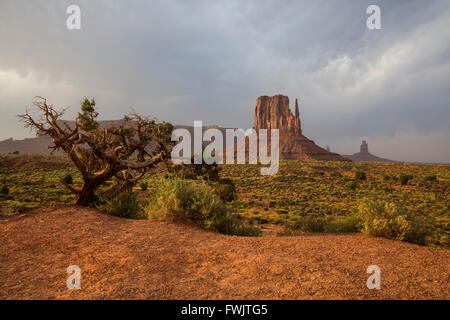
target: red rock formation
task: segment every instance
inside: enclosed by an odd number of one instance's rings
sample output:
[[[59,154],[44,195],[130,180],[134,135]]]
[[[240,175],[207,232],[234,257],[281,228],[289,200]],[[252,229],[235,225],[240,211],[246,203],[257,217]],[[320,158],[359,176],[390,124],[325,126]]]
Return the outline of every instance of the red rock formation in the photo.
[[[279,129],[281,133],[301,134],[300,120],[298,106],[298,101],[296,98],[295,107],[295,114],[294,116],[289,108],[289,99],[287,96],[277,95],[272,97],[262,96],[257,99],[257,103],[255,107],[254,124],[254,129]]]
[[[301,125],[299,114],[298,99],[295,100],[295,114],[293,114],[289,108],[289,97],[281,95],[276,95],[272,97],[264,96],[259,97],[255,106],[254,123],[255,130],[264,129],[279,129],[280,158],[285,159],[308,160],[312,159],[321,160],[327,160],[350,161],[340,156],[339,154],[330,152],[318,146],[311,140],[306,137],[302,134]]]

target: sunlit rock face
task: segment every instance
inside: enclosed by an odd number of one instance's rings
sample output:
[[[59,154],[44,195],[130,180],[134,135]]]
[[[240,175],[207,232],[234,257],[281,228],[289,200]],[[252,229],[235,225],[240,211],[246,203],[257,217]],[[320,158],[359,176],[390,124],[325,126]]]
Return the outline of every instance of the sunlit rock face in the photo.
[[[300,115],[299,110],[298,99],[295,100],[294,114],[289,107],[289,97],[281,95],[276,95],[271,97],[267,96],[260,96],[257,100],[254,109],[254,129],[279,129],[280,159],[287,159],[308,160],[312,159],[319,160],[327,160],[350,161],[340,156],[339,154],[330,152],[325,149],[320,147],[302,134]]]
[[[289,107],[289,98],[286,96],[280,95],[276,95],[272,97],[264,96],[259,97],[255,106],[254,123],[254,129],[279,129],[281,133],[302,134],[299,115],[298,100],[295,100],[295,116],[291,111]]]

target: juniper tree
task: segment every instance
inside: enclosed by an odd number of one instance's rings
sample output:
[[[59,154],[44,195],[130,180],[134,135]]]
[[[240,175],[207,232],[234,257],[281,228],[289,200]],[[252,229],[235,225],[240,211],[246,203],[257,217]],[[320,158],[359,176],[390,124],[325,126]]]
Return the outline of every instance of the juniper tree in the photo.
[[[64,115],[65,110],[58,111],[42,97],[36,97],[33,103],[33,111],[37,111],[38,117],[32,116],[32,110],[27,109],[25,114],[18,116],[25,126],[35,130],[38,136],[47,136],[52,139],[51,152],[60,151],[64,152],[72,162],[81,175],[82,185],[77,187],[61,181],[69,190],[75,194],[74,204],[86,206],[98,201],[99,197],[96,192],[99,186],[115,176],[116,183],[101,195],[101,197],[111,197],[135,184],[145,173],[159,163],[168,161],[172,145],[171,134],[173,127],[170,123],[158,122],[155,118],[145,117],[135,113],[128,114],[115,126],[102,128],[97,120],[98,114],[95,107],[95,100],[84,99],[81,104],[81,110],[72,126],[60,118]]]

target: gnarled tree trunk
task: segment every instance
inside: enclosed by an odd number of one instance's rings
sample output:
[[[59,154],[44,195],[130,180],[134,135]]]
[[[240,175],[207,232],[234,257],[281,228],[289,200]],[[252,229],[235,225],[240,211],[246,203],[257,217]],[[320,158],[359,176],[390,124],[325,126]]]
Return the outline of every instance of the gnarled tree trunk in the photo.
[[[38,135],[51,137],[53,142],[51,149],[64,151],[80,173],[83,181],[81,187],[74,187],[61,181],[75,196],[74,204],[85,206],[98,202],[96,191],[100,185],[115,176],[119,178],[119,182],[101,196],[109,198],[129,188],[151,168],[160,162],[168,159],[169,150],[172,145],[171,136],[173,126],[169,123],[157,123],[154,118],[143,117],[135,113],[124,117],[122,121],[118,127],[101,128],[96,118],[98,114],[95,110],[95,100],[84,99],[75,126],[71,127],[60,119],[64,112],[55,110],[52,105],[48,105],[45,98],[37,97],[39,99],[33,103],[41,114],[41,118],[36,120],[27,112],[19,117],[29,127],[36,130]],[[157,146],[152,150],[146,149],[152,143]],[[123,177],[118,176],[119,172],[123,172]]]

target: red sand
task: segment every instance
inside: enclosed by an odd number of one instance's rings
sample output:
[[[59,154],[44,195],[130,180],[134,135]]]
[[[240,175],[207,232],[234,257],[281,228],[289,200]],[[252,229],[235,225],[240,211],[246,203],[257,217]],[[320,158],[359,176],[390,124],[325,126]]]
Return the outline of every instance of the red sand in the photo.
[[[289,237],[233,237],[206,231],[191,225],[124,219],[107,215],[92,209],[66,206],[38,210],[22,215],[0,219],[0,239],[2,246],[0,257],[0,299],[449,299],[450,251],[442,250],[379,238],[369,238],[360,234],[313,234]],[[77,264],[81,269],[81,290],[69,290],[66,286],[66,267]],[[381,290],[369,290],[366,286],[366,270],[369,265],[378,265],[381,269]]]

